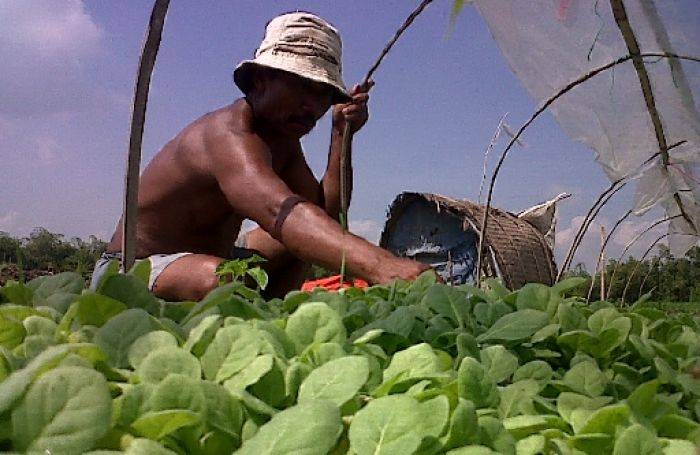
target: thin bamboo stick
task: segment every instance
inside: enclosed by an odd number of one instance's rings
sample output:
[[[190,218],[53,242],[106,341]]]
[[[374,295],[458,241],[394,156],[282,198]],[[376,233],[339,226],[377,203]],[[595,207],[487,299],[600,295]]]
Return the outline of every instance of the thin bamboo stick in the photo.
[[[491,141],[486,149],[484,154],[483,165],[482,178],[480,183],[477,201],[480,205],[483,188],[486,178],[487,172],[488,156],[498,140],[505,119],[508,114],[509,113],[505,113],[501,118],[495,131]]]
[[[122,268],[125,272],[130,269],[135,261],[136,249],[136,232],[138,212],[138,195],[142,140],[151,78],[161,40],[165,20],[170,0],[155,0],[148,26],[140,60],[135,88],[131,123],[129,147],[127,159],[127,169],[125,179],[124,210],[122,222]]]
[[[342,137],[340,160],[340,222],[344,232],[348,232],[348,212],[350,201],[350,187],[349,183],[351,171],[351,145],[353,134],[350,130],[349,126],[345,124]],[[415,19],[433,0],[423,0],[419,5],[407,18],[391,39],[385,46],[376,60],[367,73],[361,85],[366,89],[369,89],[368,83],[382,61],[399,38]],[[346,256],[344,250],[341,261],[341,282],[345,279]]]
[[[599,270],[601,264],[603,253],[607,245],[613,234],[622,222],[634,211],[628,210],[625,214],[617,220],[613,227],[607,235],[601,247],[601,251],[596,265],[596,270]],[[587,297],[587,301],[590,302],[591,298],[592,292],[594,285],[595,275],[591,282],[588,292]],[[601,293],[603,290],[603,284],[601,281]]]
[[[668,231],[667,233],[660,235],[649,247],[642,256],[630,275],[623,290],[621,300],[621,304],[624,305],[625,297],[629,286],[633,277],[636,273],[639,267],[656,244],[660,241],[671,234]]]
[[[350,172],[350,148],[353,134],[350,130],[347,123],[343,131],[341,152],[340,157],[340,195],[341,199],[340,203],[342,216],[341,221],[342,226],[347,232],[348,226],[348,211],[350,200],[350,189],[348,184]],[[407,18],[388,43],[387,43],[374,63],[370,68],[364,78],[361,85],[368,89],[368,84],[380,64],[399,38],[415,19],[433,0],[423,0],[418,6]]]
[[[559,281],[565,272],[568,270],[577,250],[581,243],[590,225],[602,208],[626,183],[622,178],[613,182],[604,192],[600,194],[598,198],[590,208],[585,217],[575,236],[565,259],[557,275],[557,281]]]
[[[616,262],[612,272],[609,285],[607,290],[607,294],[610,295],[616,273],[622,260],[624,256],[632,245],[638,241],[641,237],[652,229],[662,223],[681,217],[681,215],[676,215],[676,216],[664,218],[660,219],[653,223],[648,227],[635,236],[631,241],[627,243],[622,252],[619,256]]]
[[[534,121],[538,117],[553,103],[562,96],[574,88],[601,73],[613,67],[633,59],[633,55],[626,55],[592,70],[576,79],[568,84],[544,102],[537,110],[523,125],[511,139],[511,140],[504,150],[496,166],[490,182],[486,205],[481,225],[476,272],[477,286],[480,282],[483,261],[482,256],[485,244],[485,235],[488,223],[488,216],[491,204],[493,191],[498,174],[508,153],[522,134]],[[700,58],[691,56],[681,55],[670,53],[648,52],[639,54],[634,56],[644,58],[651,57],[668,58],[692,61],[700,63]]]

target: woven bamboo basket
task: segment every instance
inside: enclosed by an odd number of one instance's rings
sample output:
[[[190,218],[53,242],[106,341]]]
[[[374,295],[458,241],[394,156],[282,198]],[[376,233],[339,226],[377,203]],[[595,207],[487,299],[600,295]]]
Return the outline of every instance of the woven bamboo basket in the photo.
[[[482,275],[501,278],[506,286],[511,289],[516,289],[529,282],[535,282],[552,285],[556,277],[557,269],[552,252],[543,235],[535,226],[511,213],[495,208],[491,208],[485,238],[485,254]],[[407,213],[418,208],[425,213],[426,208],[431,210],[436,221],[430,230],[420,234],[424,240],[433,235],[439,235],[440,226],[460,222],[464,236],[477,240],[485,207],[466,200],[459,200],[436,194],[406,192],[399,195],[389,207],[388,216],[380,241],[380,245],[396,254],[406,256],[406,249],[397,247],[395,240],[407,226],[402,220]],[[410,226],[411,229],[426,229],[420,227]]]

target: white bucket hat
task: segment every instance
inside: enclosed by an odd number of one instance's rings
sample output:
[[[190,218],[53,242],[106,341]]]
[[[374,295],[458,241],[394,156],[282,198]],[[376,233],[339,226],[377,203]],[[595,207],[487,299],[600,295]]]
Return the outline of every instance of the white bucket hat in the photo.
[[[255,66],[262,66],[285,71],[319,82],[331,85],[336,91],[333,103],[348,102],[350,98],[343,82],[341,74],[341,41],[338,31],[326,21],[315,15],[304,12],[283,14],[273,19],[267,24],[265,36],[253,60],[245,60],[238,64],[234,72],[234,82],[246,94],[252,87],[252,73]]]

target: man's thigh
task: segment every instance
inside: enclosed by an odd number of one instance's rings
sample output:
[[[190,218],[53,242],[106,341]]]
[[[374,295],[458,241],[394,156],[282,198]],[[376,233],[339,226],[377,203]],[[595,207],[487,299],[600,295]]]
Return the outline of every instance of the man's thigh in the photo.
[[[217,266],[226,259],[220,257],[202,254],[187,254],[167,265],[154,281],[152,290],[155,295],[166,300],[176,301],[181,300],[200,300],[218,285],[218,278],[215,273]]]

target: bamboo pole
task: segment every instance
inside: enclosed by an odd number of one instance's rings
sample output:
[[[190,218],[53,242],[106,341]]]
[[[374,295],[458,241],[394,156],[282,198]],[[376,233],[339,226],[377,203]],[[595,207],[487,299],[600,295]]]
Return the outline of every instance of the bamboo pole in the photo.
[[[351,190],[350,186],[351,168],[351,146],[353,135],[349,127],[346,123],[343,129],[340,158],[340,223],[344,233],[348,231],[348,214]],[[374,73],[378,68],[380,64],[399,38],[415,19],[433,0],[423,0],[414,11],[410,14],[402,25],[396,32],[392,38],[385,46],[378,57],[365,76],[361,84],[364,89],[369,90],[369,83]],[[341,282],[345,279],[346,259],[345,251],[343,251],[340,270]]]
[[[480,283],[482,266],[482,254],[484,250],[485,242],[485,235],[488,223],[488,216],[491,204],[493,191],[498,174],[508,153],[522,134],[551,104],[574,88],[601,73],[607,70],[632,59],[633,55],[626,55],[592,70],[569,83],[544,102],[536,111],[521,127],[513,137],[502,153],[500,158],[496,166],[490,182],[486,205],[480,229],[478,253],[476,273],[477,273],[477,287]],[[696,57],[664,52],[649,52],[636,55],[634,57],[644,58],[651,57],[676,59],[692,61],[700,63],[700,58]]]
[[[342,137],[342,144],[340,158],[340,199],[341,213],[340,220],[343,228],[346,232],[348,228],[348,221],[347,217],[350,200],[350,193],[349,182],[351,158],[350,157],[350,150],[353,134],[346,123]],[[410,14],[402,25],[396,32],[392,38],[385,46],[378,57],[365,76],[361,84],[364,88],[368,88],[369,82],[382,61],[394,45],[398,39],[411,24],[420,13],[433,1],[431,0],[423,0],[414,11]]]
[[[596,201],[590,208],[576,234],[568,252],[566,258],[559,271],[557,277],[558,282],[567,270],[568,270],[578,248],[582,242],[585,235],[591,223],[595,219],[602,208],[618,191],[622,189],[626,183],[623,178],[615,181],[602,193],[601,193]]]
[[[636,71],[652,125],[653,125],[655,135],[662,158],[663,166],[663,171],[667,173],[670,160],[666,136],[660,116],[656,104],[651,82],[642,57],[640,47],[634,32],[627,16],[626,10],[623,0],[610,0],[611,9],[616,23],[631,56],[633,65]],[[687,213],[678,192],[674,192],[673,197],[679,209],[682,216],[697,234],[699,233],[698,228]]]
[[[664,218],[660,219],[653,223],[648,227],[635,236],[631,241],[627,243],[622,252],[619,256],[616,262],[612,272],[611,277],[609,281],[609,286],[607,290],[607,294],[610,295],[616,273],[623,258],[631,246],[635,243],[645,234],[658,225],[665,222],[681,217],[681,215],[676,215],[676,216]]]
[[[600,265],[603,258],[603,253],[607,245],[613,234],[622,222],[634,211],[628,210],[625,214],[617,220],[613,227],[607,235],[601,247],[601,249],[595,269],[599,270]],[[590,302],[594,285],[594,279],[592,279],[591,284],[589,288],[586,301]],[[602,283],[601,285],[601,291],[603,288]]]
[[[639,267],[656,244],[663,239],[672,233],[668,232],[667,233],[660,235],[649,247],[642,256],[630,275],[623,290],[621,298],[621,305],[624,305],[625,297],[629,286],[631,282],[633,277],[636,273]]]
[[[161,40],[165,20],[170,0],[155,0],[148,26],[139,64],[135,88],[132,114],[126,175],[122,224],[122,271],[128,271],[134,263],[136,254],[136,232],[138,212],[138,193],[142,142],[151,77]]]
[[[599,258],[600,270],[600,300],[605,302],[605,259],[604,252],[606,236],[605,231],[605,227],[601,225],[600,227],[601,245],[601,250]]]

